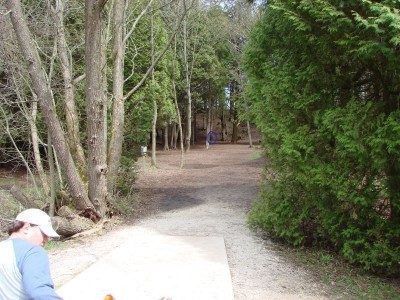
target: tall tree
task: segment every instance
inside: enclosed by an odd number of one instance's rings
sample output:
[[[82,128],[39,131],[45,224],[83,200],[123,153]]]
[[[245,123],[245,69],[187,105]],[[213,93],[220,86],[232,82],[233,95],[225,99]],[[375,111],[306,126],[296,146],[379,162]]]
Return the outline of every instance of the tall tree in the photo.
[[[65,1],[59,0],[55,0],[55,4],[52,8],[53,19],[55,22],[57,31],[56,38],[58,45],[58,52],[61,65],[63,81],[64,103],[65,111],[66,131],[71,154],[76,164],[81,171],[80,174],[85,174],[87,170],[87,164],[84,152],[80,138],[80,130],[78,114],[75,103],[75,80],[73,78],[73,68],[71,55],[69,55],[69,49],[66,37],[64,20],[65,8]]]
[[[59,160],[64,172],[64,174],[68,181],[71,194],[76,200],[76,206],[81,209],[94,208],[88,197],[77,171],[66,141],[64,137],[64,133],[57,115],[51,91],[47,83],[46,76],[41,60],[36,47],[32,47],[35,43],[32,38],[24,17],[22,10],[20,0],[8,0],[4,3],[9,11],[10,17],[18,42],[20,48],[27,65],[32,82],[34,91],[38,97],[40,106],[43,112],[53,143],[58,155]]]
[[[184,10],[172,20],[173,28],[168,39],[161,50],[154,54],[153,59],[147,64],[143,62],[143,66],[147,66],[142,72],[135,69],[134,59],[137,54],[131,54],[134,58],[126,58],[125,54],[128,41],[135,45],[134,39],[132,35],[135,31],[139,23],[149,10],[153,4],[153,0],[142,5],[138,3],[139,14],[132,14],[135,18],[130,27],[126,29],[125,25],[128,21],[126,17],[124,19],[124,11],[128,3],[123,4],[124,1],[118,0],[114,3],[113,30],[114,30],[113,39],[113,100],[112,135],[108,154],[109,170],[109,178],[110,176],[109,188],[111,188],[116,177],[120,159],[121,159],[124,128],[125,102],[129,99],[142,87],[157,64],[167,51],[187,11]],[[125,79],[123,72],[125,71],[124,64],[125,58],[131,65],[132,70],[136,70],[131,73]],[[126,93],[121,97],[122,90]],[[126,84],[128,80],[133,83]],[[137,95],[139,99],[143,95]]]
[[[151,154],[151,164],[153,167],[157,167],[156,158],[157,133],[157,120],[158,112],[157,97],[155,93],[155,84],[154,67],[151,72],[151,81],[150,86],[153,110],[152,125],[152,133],[151,137],[152,137],[151,145],[152,149]],[[155,50],[154,27],[154,13],[152,13],[150,23],[150,34],[151,56],[151,61],[152,65],[154,64],[155,54]]]
[[[130,27],[125,26],[129,20],[125,13],[128,3],[124,0],[115,0],[113,6],[112,29],[113,34],[112,55],[112,63],[113,85],[112,91],[113,99],[111,129],[111,136],[108,151],[108,190],[112,192],[116,177],[122,153],[122,148],[124,132],[125,118],[125,101],[127,97],[124,94],[124,86],[125,81],[124,72],[126,47],[129,40],[142,18],[151,6],[153,2],[152,0],[147,3],[143,8],[140,8],[140,12],[135,18]]]
[[[400,186],[397,181],[400,170],[400,76],[400,30],[400,3],[396,1],[268,1],[264,15],[253,29],[245,57],[245,64],[249,80],[249,107],[263,135],[263,141],[268,157],[270,175],[263,199],[253,208],[252,223],[259,225],[274,235],[296,245],[320,243],[334,248],[348,260],[372,271],[390,274],[400,274],[400,241],[398,233],[400,229]]]
[[[257,12],[258,10],[256,6],[252,5],[247,1],[242,0],[238,0],[227,6],[226,10],[229,22],[228,29],[229,27],[228,34],[230,45],[230,52],[231,58],[229,62],[230,81],[229,86],[230,93],[228,98],[230,111],[230,116],[233,127],[231,142],[236,143],[239,137],[238,129],[241,121],[245,118],[248,118],[248,109],[246,109],[246,101],[244,92],[245,78],[241,64],[244,47],[247,41],[248,32],[253,25],[258,16]],[[250,135],[249,138],[251,140]]]
[[[88,140],[88,191],[89,197],[100,215],[104,217],[106,210],[107,182],[107,163],[106,159],[107,143],[107,139],[106,135],[107,125],[106,115],[107,106],[105,94],[105,72],[106,68],[105,61],[105,50],[103,30],[103,20],[104,6],[108,0],[86,0],[85,13],[85,49],[86,89],[87,111],[88,118],[87,122]]]
[[[186,88],[186,97],[187,101],[186,106],[186,129],[184,143],[185,147],[185,151],[190,150],[191,134],[192,130],[192,104],[191,83],[191,79],[190,68],[188,43],[189,43],[188,32],[188,16],[185,16],[183,23],[183,61],[185,78]],[[186,5],[186,0],[184,0],[184,4]]]

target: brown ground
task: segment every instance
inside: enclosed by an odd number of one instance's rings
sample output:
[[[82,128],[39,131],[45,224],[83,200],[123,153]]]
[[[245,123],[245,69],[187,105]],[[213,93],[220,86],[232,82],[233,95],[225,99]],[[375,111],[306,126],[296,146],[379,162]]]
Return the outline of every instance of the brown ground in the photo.
[[[184,168],[179,169],[180,151],[157,151],[157,168],[150,167],[150,157],[142,158],[138,161],[140,175],[135,187],[139,195],[142,212],[140,217],[127,224],[115,224],[114,230],[102,234],[65,243],[62,249],[49,250],[53,276],[56,286],[61,285],[86,268],[129,238],[129,228],[138,225],[154,230],[162,234],[193,236],[220,236],[224,238],[233,284],[235,299],[242,300],[261,299],[323,299],[321,287],[312,280],[309,274],[293,265],[280,255],[271,241],[262,239],[250,231],[246,224],[247,214],[259,190],[258,186],[264,160],[258,156],[259,151],[244,144],[234,145],[217,143],[208,150],[202,145],[195,146],[185,155]]]

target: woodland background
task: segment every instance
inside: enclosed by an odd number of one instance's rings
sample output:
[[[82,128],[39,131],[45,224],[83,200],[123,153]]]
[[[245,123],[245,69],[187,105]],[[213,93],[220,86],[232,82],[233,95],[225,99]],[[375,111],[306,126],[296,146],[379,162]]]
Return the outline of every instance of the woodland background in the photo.
[[[38,206],[47,209],[58,223],[60,233],[66,236],[88,229],[121,211],[120,200],[130,196],[135,179],[134,165],[142,146],[148,146],[153,166],[157,166],[157,142],[165,149],[180,149],[182,168],[185,154],[196,139],[198,129],[194,120],[203,117],[205,134],[219,125],[219,141],[238,142],[240,124],[255,124],[262,135],[262,144],[267,161],[262,191],[249,217],[250,224],[267,232],[274,237],[296,246],[314,246],[332,249],[350,262],[374,273],[396,276],[400,274],[400,30],[400,1],[338,0],[267,1],[263,2],[179,0],[175,1],[75,0],[1,0],[0,8],[0,159],[2,168],[24,168],[31,177],[34,187],[27,197],[15,186],[10,191],[26,207]]]

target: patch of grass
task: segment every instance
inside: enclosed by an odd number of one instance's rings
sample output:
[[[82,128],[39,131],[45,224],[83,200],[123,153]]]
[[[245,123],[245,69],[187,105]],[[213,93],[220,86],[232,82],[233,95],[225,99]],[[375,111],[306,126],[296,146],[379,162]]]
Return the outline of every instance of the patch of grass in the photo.
[[[59,249],[64,249],[68,247],[68,243],[63,242],[65,241],[59,240],[49,240],[47,244],[44,246],[44,250],[45,249],[48,251]]]
[[[400,278],[383,278],[366,272],[348,264],[335,254],[330,253],[325,250],[301,249],[286,248],[280,244],[279,249],[281,254],[294,263],[303,267],[308,270],[315,280],[325,285],[328,299],[365,300],[393,300],[400,299]]]
[[[251,160],[255,160],[261,158],[263,153],[262,152],[261,150],[256,150],[250,154],[249,155],[249,159]]]

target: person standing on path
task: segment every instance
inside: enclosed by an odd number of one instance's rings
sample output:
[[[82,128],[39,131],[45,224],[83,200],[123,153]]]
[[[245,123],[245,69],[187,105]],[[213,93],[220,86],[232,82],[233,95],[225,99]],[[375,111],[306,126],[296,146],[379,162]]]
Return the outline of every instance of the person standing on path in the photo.
[[[4,241],[0,242],[0,300],[19,299],[50,300],[63,299],[56,294],[54,289],[54,285],[50,275],[49,260],[46,252],[43,248],[50,238],[60,237],[52,227],[51,220],[49,216],[43,211],[39,209],[27,209],[18,214],[15,220],[8,229],[9,239]]]

